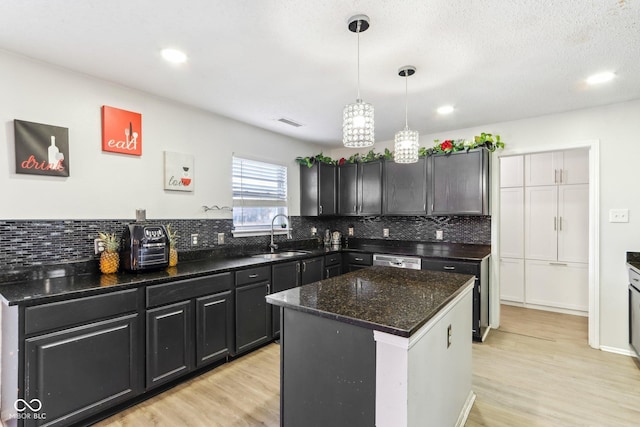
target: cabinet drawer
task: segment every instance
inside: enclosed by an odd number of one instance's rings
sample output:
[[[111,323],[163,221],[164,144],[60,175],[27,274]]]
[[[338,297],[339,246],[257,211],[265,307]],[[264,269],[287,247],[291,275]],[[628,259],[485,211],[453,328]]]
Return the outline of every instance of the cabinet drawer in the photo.
[[[349,252],[351,253],[347,253],[347,263],[350,264],[369,266],[373,264],[373,255],[370,253],[353,253]]]
[[[445,271],[454,272],[462,274],[469,274],[474,275],[479,279],[479,264],[470,262],[463,262],[459,261],[445,260],[423,259],[422,262],[422,269],[426,270]]]
[[[238,271],[235,274],[236,286],[240,286],[244,285],[258,282],[263,281],[270,281],[271,271],[271,266],[260,267],[254,268]]]
[[[68,327],[138,310],[138,289],[129,289],[105,294],[57,302],[26,308],[25,313],[25,335]]]
[[[337,254],[333,254],[325,255],[325,266],[330,266],[337,265],[341,263],[341,254],[339,253],[335,253]]]
[[[232,276],[230,272],[184,280],[157,285],[148,286],[146,290],[146,307],[152,307],[190,299],[231,289],[232,285]]]

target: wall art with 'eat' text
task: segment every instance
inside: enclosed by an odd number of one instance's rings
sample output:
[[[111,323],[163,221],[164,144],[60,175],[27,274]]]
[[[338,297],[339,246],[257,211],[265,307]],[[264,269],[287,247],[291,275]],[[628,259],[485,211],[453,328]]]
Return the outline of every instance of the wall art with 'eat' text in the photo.
[[[68,128],[49,125],[19,120],[14,120],[16,173],[66,177],[70,176],[69,161],[69,151]]]
[[[164,153],[165,172],[164,177],[164,189],[166,190],[185,191],[192,192],[194,188],[194,160],[193,155],[166,151]]]
[[[107,106],[102,106],[102,151],[141,156],[142,154],[142,139],[141,114]]]

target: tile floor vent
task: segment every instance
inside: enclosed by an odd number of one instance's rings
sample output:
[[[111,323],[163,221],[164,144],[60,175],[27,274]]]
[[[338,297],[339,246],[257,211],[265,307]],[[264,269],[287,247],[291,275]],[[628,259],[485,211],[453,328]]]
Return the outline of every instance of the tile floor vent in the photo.
[[[299,127],[303,126],[301,124],[289,119],[285,118],[279,118],[278,121],[291,126],[295,127]]]

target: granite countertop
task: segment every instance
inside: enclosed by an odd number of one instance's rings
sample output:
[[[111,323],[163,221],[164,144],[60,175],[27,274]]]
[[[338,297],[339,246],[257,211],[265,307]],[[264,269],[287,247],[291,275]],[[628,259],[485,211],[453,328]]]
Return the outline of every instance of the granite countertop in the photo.
[[[382,253],[402,255],[409,255],[427,258],[441,258],[474,261],[480,261],[490,256],[491,252],[491,245],[453,243],[400,241],[375,239],[349,239],[348,243],[347,250],[358,250],[375,253]]]
[[[272,304],[309,313],[371,329],[409,338],[414,333],[468,286],[473,286],[475,276],[453,273],[423,270],[398,269],[391,267],[374,266],[267,296],[267,301]]]
[[[122,271],[115,274],[103,275],[97,270],[97,261],[64,264],[57,266],[45,266],[35,267],[13,274],[4,275],[0,281],[0,296],[10,305],[32,305],[135,287],[162,283],[229,271],[303,259],[348,251],[367,252],[374,252],[432,258],[448,258],[462,260],[479,261],[489,256],[491,248],[487,245],[409,242],[405,241],[365,239],[350,239],[348,245],[341,247],[321,247],[314,249],[305,248],[306,254],[298,256],[273,260],[253,257],[249,255],[223,256],[202,256],[192,260],[180,253],[180,261],[177,266],[157,271],[135,273]]]

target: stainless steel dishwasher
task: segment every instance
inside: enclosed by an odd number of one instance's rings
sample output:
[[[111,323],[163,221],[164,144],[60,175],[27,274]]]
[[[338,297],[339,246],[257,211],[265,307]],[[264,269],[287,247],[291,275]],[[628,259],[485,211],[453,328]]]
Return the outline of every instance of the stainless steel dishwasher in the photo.
[[[413,257],[409,257],[396,255],[378,254],[373,254],[373,265],[380,266],[386,266],[400,268],[421,270],[421,258]]]

